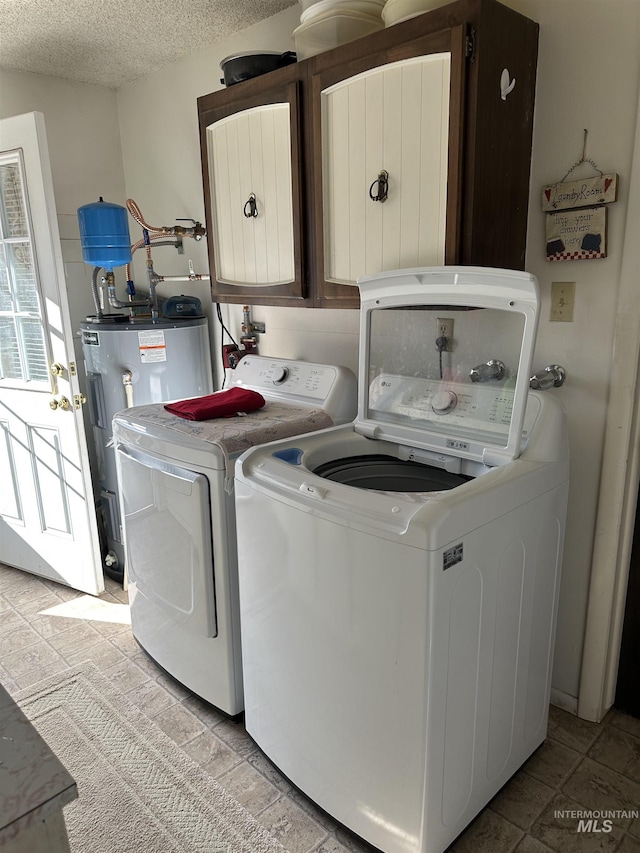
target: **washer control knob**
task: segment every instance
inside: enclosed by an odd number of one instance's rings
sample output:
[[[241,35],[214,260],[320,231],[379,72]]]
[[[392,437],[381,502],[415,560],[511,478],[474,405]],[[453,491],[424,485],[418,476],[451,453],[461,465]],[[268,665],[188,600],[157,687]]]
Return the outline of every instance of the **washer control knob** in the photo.
[[[453,392],[449,390],[443,390],[437,392],[432,399],[432,409],[437,414],[444,414],[454,409],[457,403],[457,395]]]
[[[285,366],[277,367],[274,371],[272,377],[273,384],[279,385],[285,382],[289,375],[289,369]]]

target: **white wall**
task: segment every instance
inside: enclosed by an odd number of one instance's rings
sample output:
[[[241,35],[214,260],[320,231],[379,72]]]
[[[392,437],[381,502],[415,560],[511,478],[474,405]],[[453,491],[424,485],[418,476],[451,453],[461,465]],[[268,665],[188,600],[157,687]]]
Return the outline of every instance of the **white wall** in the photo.
[[[569,413],[572,456],[572,481],[554,677],[554,696],[574,709],[578,689],[606,413],[615,315],[640,75],[640,5],[634,0],[601,3],[587,0],[506,0],[506,4],[541,23],[528,242],[527,269],[539,278],[542,295],[542,314],[534,367],[538,369],[550,363],[562,363],[569,377],[559,393]],[[219,60],[234,52],[252,49],[290,50],[290,35],[298,21],[298,7],[293,8],[120,90],[118,97],[127,190],[154,224],[180,216],[203,217],[196,106],[196,97],[219,88]],[[583,128],[589,129],[587,156],[595,160],[603,171],[620,174],[619,201],[609,206],[608,259],[550,264],[545,259],[544,217],[540,200],[542,185],[560,180],[582,154]],[[357,368],[357,312],[280,308],[255,308],[252,316],[267,323],[267,334],[260,339],[262,353],[342,363]],[[551,281],[576,281],[575,315],[573,324],[549,322]],[[240,306],[223,306],[234,334],[240,332]],[[204,244],[192,252],[199,271],[208,268]],[[169,272],[169,263],[158,254],[158,270]],[[584,177],[592,171],[582,166],[574,177]],[[198,293],[206,299],[205,287],[197,287]]]
[[[292,33],[299,20],[299,9],[297,5],[205,50],[195,53],[121,89],[118,95],[127,194],[137,201],[147,221],[152,224],[173,224],[176,217],[192,217],[204,222],[204,211],[196,98],[221,88],[219,61],[234,53],[258,49],[284,51],[293,49]],[[357,371],[358,311],[315,311],[307,309],[258,307],[253,310],[253,319],[266,322],[267,333],[259,338],[261,354],[343,364]],[[186,256],[180,257],[173,249],[165,248],[153,252],[155,269],[161,274],[180,274],[186,271]],[[208,284],[161,285],[160,295],[182,292],[198,296],[209,306],[210,323],[217,336],[217,326],[211,306]],[[184,249],[192,257],[197,272],[209,272],[205,241],[198,245],[188,240]],[[236,339],[240,332],[242,306],[222,305],[223,315]],[[219,386],[220,366],[216,342],[214,356]],[[141,264],[137,258],[136,275],[140,276]]]
[[[557,361],[567,368],[569,379],[560,394],[569,412],[573,461],[572,486],[553,687],[570,697],[577,696],[608,390],[617,289],[638,94],[640,6],[633,0],[616,0],[616,4],[600,4],[583,0],[509,0],[508,4],[538,21],[541,25],[527,268],[539,277],[543,301],[535,368]],[[118,92],[127,193],[137,199],[146,217],[155,224],[172,221],[177,216],[203,217],[195,98],[220,87],[217,68],[221,58],[237,51],[260,48],[278,50],[290,49],[290,34],[297,22],[297,6],[133,84]],[[599,261],[550,264],[544,260],[544,218],[540,205],[540,191],[543,184],[559,180],[581,155],[584,126],[589,129],[588,154],[605,170],[620,173],[620,200],[609,209],[609,258]],[[267,323],[267,334],[260,339],[262,353],[339,362],[355,368],[357,363],[357,312],[298,309],[256,308],[253,317]],[[551,281],[576,281],[576,311],[573,325],[548,322]],[[172,249],[171,260],[156,254],[159,272],[179,272]],[[223,307],[233,332],[239,332],[240,307]],[[198,271],[207,269],[206,250],[203,244],[192,251]],[[206,298],[205,288],[200,284],[185,290]],[[587,49],[587,45],[615,45],[615,50]],[[591,173],[583,167],[576,178]]]
[[[121,203],[125,195],[125,186],[117,108],[117,98],[115,90],[28,73],[0,69],[0,118],[36,111],[44,113],[67,284],[72,325],[75,330],[86,315],[95,313],[91,294],[90,269],[82,261],[76,211],[79,206],[97,200],[102,195],[106,200]],[[76,342],[76,357],[81,358],[81,351]]]
[[[527,269],[538,277],[542,294],[542,312],[535,363],[536,369],[553,362],[563,364],[569,376],[565,387],[558,392],[569,413],[571,456],[571,489],[553,682],[555,689],[574,698],[578,692],[581,659],[608,396],[618,285],[620,272],[640,79],[640,4],[633,0],[599,3],[588,0],[507,0],[507,4],[541,23],[528,236]],[[545,261],[545,216],[541,211],[541,186],[560,180],[581,157],[584,128],[588,129],[587,154],[605,172],[617,172],[620,177],[619,201],[609,206],[608,257],[602,260],[557,263]],[[576,281],[576,300],[573,324],[549,322],[551,281]],[[594,174],[592,167],[584,165],[571,176],[578,178]]]
[[[554,677],[555,693],[570,704],[577,695],[608,394],[614,324],[640,74],[640,4],[633,0],[603,3],[588,0],[504,0],[541,24],[527,263],[527,269],[539,277],[543,300],[535,368],[557,361],[568,370],[567,384],[558,392],[569,412],[572,455],[572,483]],[[102,195],[118,204],[133,196],[150,224],[171,224],[178,216],[204,220],[197,121],[196,98],[220,87],[219,60],[235,52],[254,49],[288,50],[299,9],[294,7],[118,91],[17,72],[0,71],[0,117],[36,110],[45,113],[61,234],[75,237],[75,208]],[[560,179],[581,155],[583,128],[589,128],[588,155],[604,170],[620,174],[619,201],[609,206],[608,259],[549,265],[544,259],[544,218],[540,206],[541,186]],[[262,353],[334,362],[357,368],[357,312],[283,308],[255,308],[253,318],[266,322],[268,333],[260,338]],[[573,324],[548,322],[551,281],[576,281],[576,310]],[[197,272],[208,272],[205,244],[191,244],[183,258],[170,248],[154,251],[157,272],[168,274],[186,273],[186,257],[192,256]],[[77,264],[70,279],[71,301],[77,318],[92,311],[85,268]],[[162,288],[163,296],[178,291],[200,295],[213,321],[206,283]],[[240,331],[241,306],[222,306],[234,334]]]

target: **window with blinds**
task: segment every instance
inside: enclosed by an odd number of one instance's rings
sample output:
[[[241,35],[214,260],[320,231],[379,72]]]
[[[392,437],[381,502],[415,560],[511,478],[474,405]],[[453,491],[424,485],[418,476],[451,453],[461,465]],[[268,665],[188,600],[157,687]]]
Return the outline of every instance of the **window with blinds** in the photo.
[[[27,383],[40,383],[49,388],[50,384],[46,353],[42,314],[33,244],[21,153],[17,151],[0,156],[0,378],[12,385]]]

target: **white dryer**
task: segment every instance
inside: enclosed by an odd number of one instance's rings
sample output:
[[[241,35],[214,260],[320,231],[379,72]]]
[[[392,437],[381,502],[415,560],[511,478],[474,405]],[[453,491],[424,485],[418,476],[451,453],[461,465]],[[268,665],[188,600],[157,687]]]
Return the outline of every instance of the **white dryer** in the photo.
[[[538,299],[536,279],[522,272],[448,267],[386,273],[361,280],[360,374],[358,416],[354,423],[249,450],[235,464],[246,729],[267,756],[301,789],[330,814],[384,853],[442,853],[545,738],[568,486],[569,463],[565,414],[553,394],[529,391],[530,362],[536,334]],[[453,341],[437,342],[444,320],[453,323]]]
[[[131,408],[117,414],[113,422],[120,500],[122,511],[133,635],[146,652],[162,667],[187,688],[231,716],[243,710],[233,473],[234,461],[241,452],[258,443],[325,428],[353,419],[356,409],[356,377],[347,368],[249,355],[239,362],[230,384],[258,391],[267,400],[263,409],[241,416],[194,422],[169,413],[161,403]]]

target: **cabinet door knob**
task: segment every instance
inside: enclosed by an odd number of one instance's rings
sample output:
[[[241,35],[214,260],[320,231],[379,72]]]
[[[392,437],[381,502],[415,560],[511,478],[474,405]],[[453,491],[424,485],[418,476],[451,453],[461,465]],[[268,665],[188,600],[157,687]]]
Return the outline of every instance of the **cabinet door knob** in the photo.
[[[381,170],[379,173],[377,178],[371,183],[369,190],[369,195],[372,201],[384,203],[388,197],[388,182],[389,176],[387,170]],[[374,188],[377,188],[377,192],[374,195]]]
[[[244,216],[247,218],[253,218],[258,216],[255,194],[251,193],[247,201],[244,206]]]

